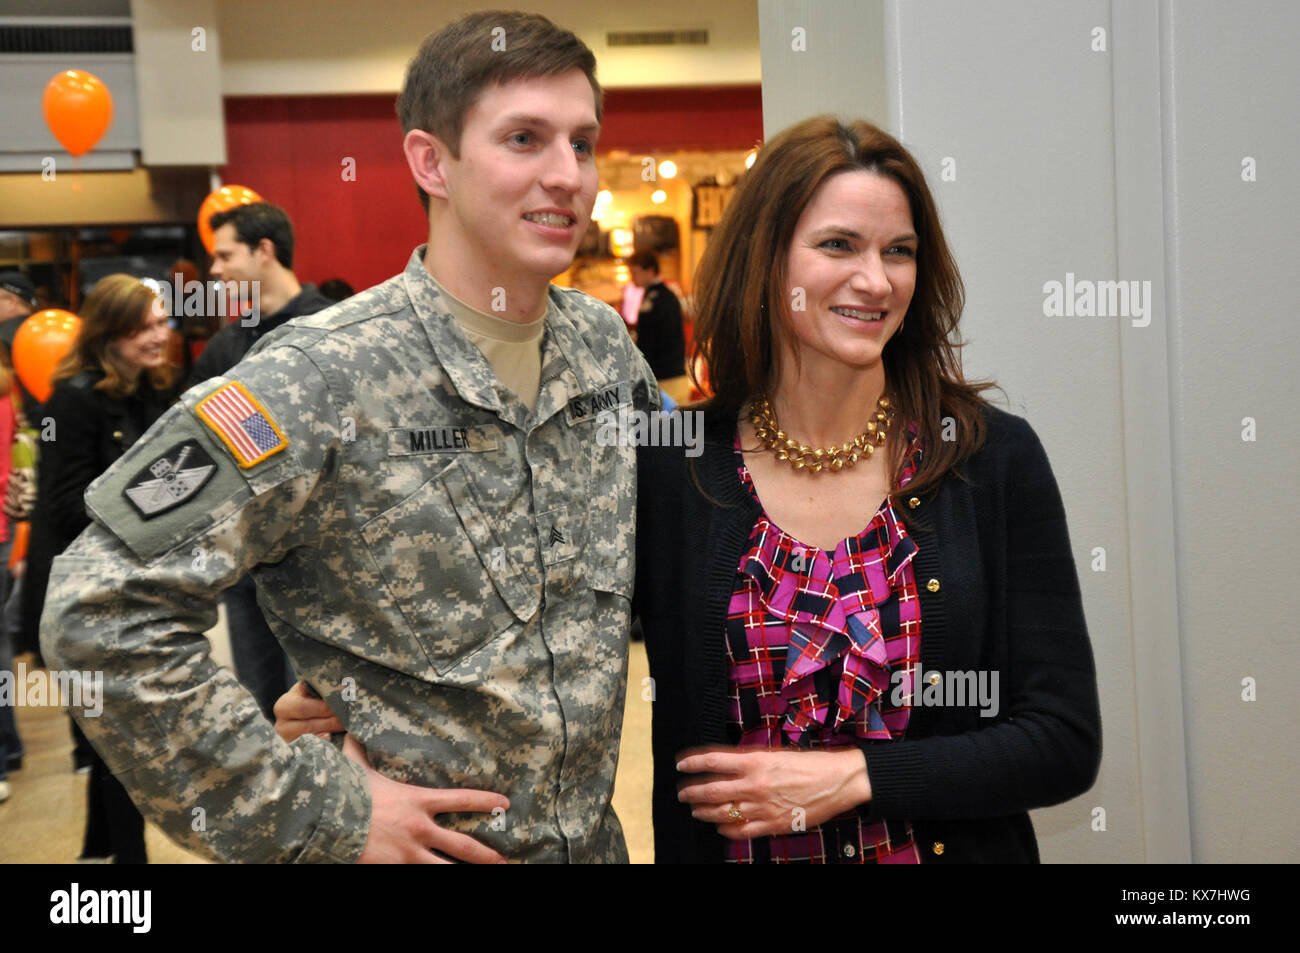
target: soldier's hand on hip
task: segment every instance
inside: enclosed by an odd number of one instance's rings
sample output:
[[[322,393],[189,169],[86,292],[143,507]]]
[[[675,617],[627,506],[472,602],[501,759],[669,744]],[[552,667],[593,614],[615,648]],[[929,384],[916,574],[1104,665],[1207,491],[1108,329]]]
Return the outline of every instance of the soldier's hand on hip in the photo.
[[[276,717],[275,730],[284,741],[291,743],[302,735],[310,733],[326,739],[332,732],[344,732],[344,727],[324,700],[314,694],[301,679],[276,701],[273,710]]]
[[[401,783],[385,777],[372,769],[367,769],[371,787],[372,809],[368,837],[358,863],[451,863],[457,861],[472,863],[506,863],[505,858],[496,851],[462,833],[446,830],[435,823],[435,816],[442,813],[491,812],[497,808],[508,810],[509,801],[501,794],[471,789],[431,789]]]

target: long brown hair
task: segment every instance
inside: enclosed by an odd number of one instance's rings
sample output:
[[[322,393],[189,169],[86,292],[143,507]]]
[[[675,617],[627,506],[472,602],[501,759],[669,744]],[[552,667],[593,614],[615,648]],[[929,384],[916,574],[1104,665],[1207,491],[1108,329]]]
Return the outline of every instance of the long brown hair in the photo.
[[[916,287],[902,327],[889,341],[883,354],[887,387],[900,421],[917,420],[924,449],[922,464],[905,491],[908,496],[923,492],[982,446],[986,436],[981,407],[989,403],[980,392],[997,385],[991,381],[968,382],[963,378],[956,332],[965,299],[959,271],[945,241],[936,207],[918,163],[894,137],[866,121],[841,122],[832,116],[818,116],[789,127],[760,149],[756,162],[744,176],[709,241],[696,273],[696,343],[713,395],[708,406],[733,416],[757,393],[766,389],[779,377],[777,335],[794,341],[786,291],[786,256],[797,222],[818,188],[831,174],[860,169],[893,179],[907,196],[918,242]],[[889,486],[897,488],[906,461],[898,458]],[[898,508],[908,522],[912,510],[905,506]],[[903,428],[895,428],[890,442],[901,438]]]
[[[157,294],[136,278],[125,274],[113,274],[99,280],[84,301],[80,311],[81,327],[74,347],[57,367],[53,376],[54,382],[72,377],[85,370],[102,370],[105,377],[94,386],[115,399],[133,394],[139,382],[129,366],[110,345],[118,339],[130,337],[144,328],[146,311],[156,306]],[[169,363],[144,371],[154,389],[161,392],[169,390],[178,372]]]

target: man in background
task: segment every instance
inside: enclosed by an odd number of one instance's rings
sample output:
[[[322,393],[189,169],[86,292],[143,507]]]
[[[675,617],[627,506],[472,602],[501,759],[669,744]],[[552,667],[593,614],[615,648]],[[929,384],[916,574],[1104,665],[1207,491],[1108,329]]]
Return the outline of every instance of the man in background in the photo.
[[[633,284],[645,290],[637,318],[637,344],[658,380],[662,382],[685,374],[685,348],[682,310],[676,295],[660,280],[658,258],[653,252],[643,251],[635,254],[627,261]]]
[[[214,234],[214,260],[210,270],[211,279],[229,283],[232,288],[240,287],[238,283],[258,282],[257,312],[247,311],[247,301],[241,307],[241,317],[222,328],[213,336],[197,360],[187,386],[192,386],[224,373],[241,360],[258,340],[294,317],[318,312],[335,303],[311,284],[300,283],[292,270],[295,239],[291,220],[283,210],[267,203],[252,203],[215,214],[208,220]]]

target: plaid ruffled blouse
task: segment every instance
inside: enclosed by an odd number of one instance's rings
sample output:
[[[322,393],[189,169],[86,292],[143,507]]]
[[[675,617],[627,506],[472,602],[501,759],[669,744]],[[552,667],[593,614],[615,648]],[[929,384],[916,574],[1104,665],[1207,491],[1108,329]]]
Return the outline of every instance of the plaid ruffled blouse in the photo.
[[[741,561],[729,607],[726,635],[730,705],[728,728],[733,742],[741,747],[840,748],[865,740],[886,743],[904,736],[921,638],[920,604],[911,563],[918,549],[887,500],[859,535],[842,540],[833,552],[803,543],[779,529],[763,511],[757,519]],[[729,862],[878,863],[920,863],[908,821],[865,822],[855,809],[806,831],[799,830],[797,817],[792,817],[792,834],[728,842]],[[915,422],[908,430],[914,448],[898,484],[906,487],[919,467],[921,451]],[[758,499],[737,442],[735,446],[740,478],[750,494]]]

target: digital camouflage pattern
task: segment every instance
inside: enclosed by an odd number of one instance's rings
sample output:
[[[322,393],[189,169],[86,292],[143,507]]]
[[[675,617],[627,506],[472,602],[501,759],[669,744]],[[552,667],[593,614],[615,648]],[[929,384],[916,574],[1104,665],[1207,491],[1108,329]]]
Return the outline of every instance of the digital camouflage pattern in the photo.
[[[514,861],[626,862],[623,834],[610,805],[623,711],[634,553],[635,447],[598,445],[594,406],[658,407],[656,382],[612,309],[577,291],[550,287],[540,392],[534,414],[496,380],[481,352],[459,331],[425,267],[421,245],[402,274],[325,311],[294,320],[262,342],[231,372],[188,391],[85,495],[94,524],[54,563],[42,627],[42,648],[53,667],[105,672],[103,715],[77,719],[146,815],[187,848],[226,861],[355,861],[365,844],[371,803],[365,774],[333,745],[310,735],[284,744],[235,676],[211,662],[204,632],[217,623],[217,593],[251,570],[266,617],[302,676],[322,694],[383,775],[420,786],[482,788],[510,797],[506,815],[441,815],[438,823],[481,839]],[[240,382],[288,441],[286,447],[246,467],[194,407],[231,380]],[[218,465],[180,504],[145,515],[125,490],[195,454],[192,440]]]

